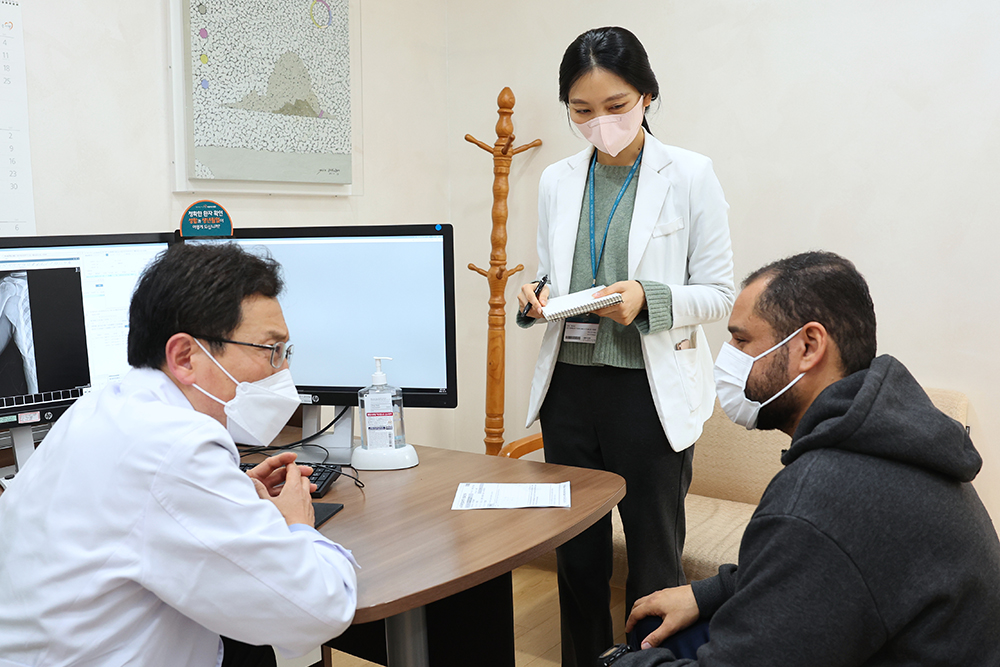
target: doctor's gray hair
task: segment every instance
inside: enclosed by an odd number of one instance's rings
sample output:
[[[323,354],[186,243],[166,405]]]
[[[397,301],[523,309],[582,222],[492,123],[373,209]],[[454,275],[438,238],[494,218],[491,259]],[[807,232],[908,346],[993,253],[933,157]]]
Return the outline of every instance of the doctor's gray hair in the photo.
[[[255,296],[276,298],[283,288],[279,264],[269,256],[259,256],[246,251],[234,243],[210,244],[176,243],[159,255],[145,269],[133,293],[129,311],[128,362],[132,367],[161,369],[166,360],[165,345],[175,333],[186,333],[208,341],[213,352],[220,352],[225,345],[213,341],[229,338],[242,322],[242,306],[245,298]]]
[[[812,251],[784,258],[761,268],[749,275],[743,282],[743,288],[760,279],[768,281],[755,306],[755,312],[774,329],[776,341],[784,338],[806,323],[815,321],[823,325],[838,349],[843,373],[847,375],[869,367],[876,354],[876,319],[874,307],[867,283],[852,262],[832,252]]]

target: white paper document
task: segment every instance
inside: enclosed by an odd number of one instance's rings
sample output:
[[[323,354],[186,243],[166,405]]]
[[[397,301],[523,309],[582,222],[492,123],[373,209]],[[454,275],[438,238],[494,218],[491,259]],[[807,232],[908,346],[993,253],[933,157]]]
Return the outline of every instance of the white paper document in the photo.
[[[501,509],[535,507],[571,507],[570,481],[561,483],[547,484],[490,483],[460,483],[452,506],[452,510],[481,509],[497,508]]]

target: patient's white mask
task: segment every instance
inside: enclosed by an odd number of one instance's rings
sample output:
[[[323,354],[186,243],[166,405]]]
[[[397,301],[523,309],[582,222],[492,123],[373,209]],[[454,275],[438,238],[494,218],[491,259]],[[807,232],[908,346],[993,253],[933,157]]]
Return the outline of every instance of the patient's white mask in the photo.
[[[754,363],[784,345],[803,329],[801,327],[774,346],[759,355],[752,357],[728,343],[724,343],[717,358],[714,371],[717,392],[722,409],[733,422],[750,430],[755,429],[760,409],[772,402],[797,383],[806,373],[801,373],[782,389],[763,403],[748,399],[745,394],[746,384]]]
[[[195,341],[208,356],[237,386],[234,398],[227,402],[216,397],[197,385],[192,385],[207,396],[224,406],[227,419],[226,427],[236,443],[254,446],[266,446],[273,441],[300,403],[297,391],[289,369],[285,368],[261,380],[251,383],[237,381],[211,354],[196,338]]]

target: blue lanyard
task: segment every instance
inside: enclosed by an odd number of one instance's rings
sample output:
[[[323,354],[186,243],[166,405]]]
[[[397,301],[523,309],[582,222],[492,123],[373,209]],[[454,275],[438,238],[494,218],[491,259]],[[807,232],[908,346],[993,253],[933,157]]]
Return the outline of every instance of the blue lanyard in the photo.
[[[596,286],[598,268],[602,260],[610,225],[617,208],[639,166],[643,152],[641,148],[639,153],[629,172],[627,177],[612,206],[599,255],[596,250],[595,235],[595,201],[594,190],[595,168],[597,156],[597,151],[594,152],[594,156],[591,162],[588,178],[589,200],[590,255],[592,268],[592,286]]]

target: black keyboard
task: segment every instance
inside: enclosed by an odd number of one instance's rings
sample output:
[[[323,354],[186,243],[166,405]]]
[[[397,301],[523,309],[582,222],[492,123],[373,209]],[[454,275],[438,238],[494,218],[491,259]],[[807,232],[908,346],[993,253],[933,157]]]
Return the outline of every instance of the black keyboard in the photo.
[[[300,465],[307,465],[313,468],[313,473],[309,476],[310,482],[314,483],[317,487],[316,491],[311,493],[311,497],[316,498],[321,498],[327,493],[332,484],[341,475],[341,465],[329,463],[304,463]],[[253,463],[240,462],[240,469],[245,472],[258,465]]]

